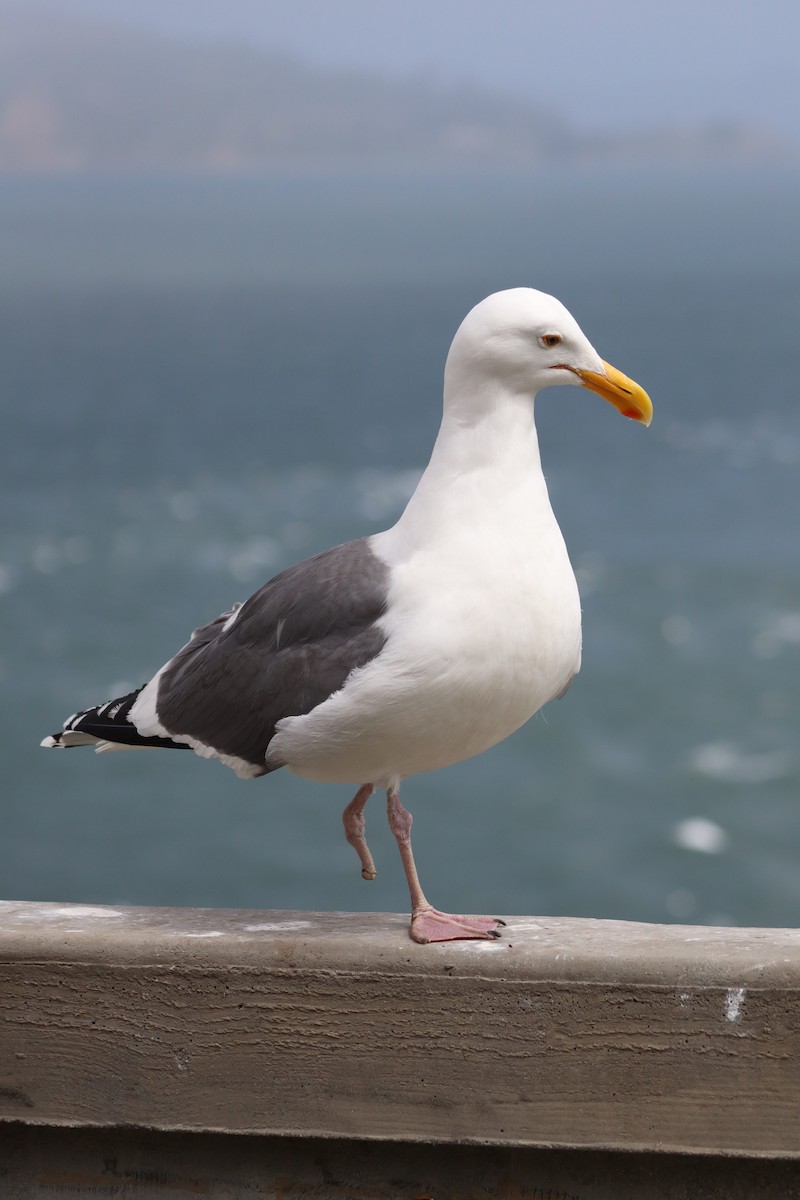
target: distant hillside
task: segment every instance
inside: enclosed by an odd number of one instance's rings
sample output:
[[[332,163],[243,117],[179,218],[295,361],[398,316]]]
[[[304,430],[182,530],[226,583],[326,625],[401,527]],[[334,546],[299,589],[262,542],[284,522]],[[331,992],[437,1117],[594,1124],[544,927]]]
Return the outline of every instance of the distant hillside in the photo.
[[[0,8],[0,172],[162,171],[173,170],[224,172],[350,167],[432,170],[532,168],[559,163],[610,162],[617,164],[679,163],[740,164],[796,161],[797,152],[764,132],[735,125],[717,128],[666,129],[629,136],[594,138],[580,133],[558,116],[470,86],[440,88],[421,80],[390,81],[363,73],[312,68],[281,56],[231,45],[220,46],[169,40],[28,5]]]

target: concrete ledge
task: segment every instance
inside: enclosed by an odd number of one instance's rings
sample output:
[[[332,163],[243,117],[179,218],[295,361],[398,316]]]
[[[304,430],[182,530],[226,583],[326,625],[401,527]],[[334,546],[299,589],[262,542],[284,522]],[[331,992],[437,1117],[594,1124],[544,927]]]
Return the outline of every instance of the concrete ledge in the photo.
[[[0,1120],[37,1125],[396,1141],[786,1157],[800,1156],[800,931],[713,929],[547,918],[510,918],[504,941],[420,947],[408,940],[406,916],[91,907],[75,905],[0,903]]]

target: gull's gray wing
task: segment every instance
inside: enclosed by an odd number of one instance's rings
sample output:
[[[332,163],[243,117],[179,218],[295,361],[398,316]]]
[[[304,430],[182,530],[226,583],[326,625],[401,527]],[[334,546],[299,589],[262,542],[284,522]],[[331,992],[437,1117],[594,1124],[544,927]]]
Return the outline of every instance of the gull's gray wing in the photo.
[[[191,640],[160,673],[156,702],[157,717],[170,736],[190,736],[222,755],[235,756],[266,771],[265,756],[277,722],[286,716],[306,714],[342,687],[349,674],[381,653],[386,638],[378,623],[388,600],[388,568],[373,552],[366,538],[336,547],[279,573],[232,614],[226,614],[195,631]]]

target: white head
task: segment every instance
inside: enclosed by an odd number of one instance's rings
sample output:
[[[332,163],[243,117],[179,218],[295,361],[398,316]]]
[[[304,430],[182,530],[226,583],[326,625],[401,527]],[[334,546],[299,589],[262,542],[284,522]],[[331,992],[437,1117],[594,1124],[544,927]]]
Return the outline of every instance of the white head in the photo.
[[[567,309],[554,297],[534,289],[517,288],[489,295],[469,312],[456,333],[448,356],[445,373],[445,398],[470,395],[470,408],[474,407],[479,394],[489,395],[498,391],[531,397],[544,387],[559,384],[581,384],[603,396],[625,415],[648,425],[652,416],[652,405],[646,394],[638,385],[601,359]]]

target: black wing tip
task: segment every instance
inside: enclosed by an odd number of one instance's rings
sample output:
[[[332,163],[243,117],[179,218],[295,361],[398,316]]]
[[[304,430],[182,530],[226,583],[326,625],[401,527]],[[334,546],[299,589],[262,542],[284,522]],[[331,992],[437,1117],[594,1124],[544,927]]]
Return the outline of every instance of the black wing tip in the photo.
[[[173,741],[170,737],[143,736],[128,719],[131,708],[143,687],[129,694],[76,713],[68,718],[61,732],[50,735],[40,742],[40,747],[69,749],[81,745],[96,745],[100,741],[133,748],[139,747],[158,748],[191,749],[186,743]]]

